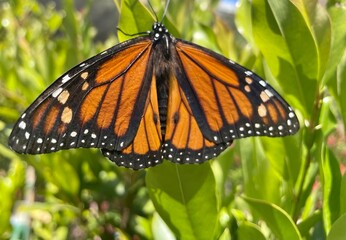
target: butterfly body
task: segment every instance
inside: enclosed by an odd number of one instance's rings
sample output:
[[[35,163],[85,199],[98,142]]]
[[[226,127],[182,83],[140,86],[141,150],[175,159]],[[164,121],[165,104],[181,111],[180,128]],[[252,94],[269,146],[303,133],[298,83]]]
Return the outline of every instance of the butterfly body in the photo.
[[[222,56],[198,45],[173,37],[161,23],[154,23],[152,31],[146,36],[138,37],[119,44],[85,61],[72,69],[58,79],[35,100],[16,123],[9,139],[9,144],[12,149],[20,153],[38,154],[52,152],[64,149],[83,147],[99,147],[104,155],[119,165],[135,169],[150,167],[160,163],[164,158],[179,163],[200,163],[215,157],[231,144],[234,139],[251,136],[282,136],[294,134],[299,128],[299,123],[292,109],[278,93],[257,75]]]
[[[154,76],[155,74],[158,101],[159,113],[159,117],[161,129],[162,139],[166,138],[165,137],[168,104],[169,84],[169,80],[170,76],[173,72],[174,68],[172,59],[174,54],[174,48],[171,43],[176,40],[168,32],[165,27],[158,24],[153,24],[153,30],[149,36],[153,42],[152,53],[153,51],[152,58],[154,69]]]

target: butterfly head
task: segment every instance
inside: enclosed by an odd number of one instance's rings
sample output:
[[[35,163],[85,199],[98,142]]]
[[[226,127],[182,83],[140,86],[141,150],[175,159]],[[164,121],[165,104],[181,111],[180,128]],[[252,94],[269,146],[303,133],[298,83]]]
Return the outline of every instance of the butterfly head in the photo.
[[[161,23],[155,22],[152,26],[152,30],[151,35],[154,41],[157,41],[165,37],[165,36],[169,36],[169,33],[165,26]]]
[[[152,25],[152,31],[150,32],[150,36],[153,41],[154,41],[155,45],[158,45],[162,47],[166,57],[169,57],[170,53],[170,46],[172,39],[172,38],[167,29],[162,23],[156,22]]]

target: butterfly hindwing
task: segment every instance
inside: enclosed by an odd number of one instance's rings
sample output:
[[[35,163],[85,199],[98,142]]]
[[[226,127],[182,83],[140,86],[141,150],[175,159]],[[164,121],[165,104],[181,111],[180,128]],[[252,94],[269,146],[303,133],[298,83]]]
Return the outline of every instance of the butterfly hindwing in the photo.
[[[102,149],[102,153],[107,157],[118,165],[134,169],[140,169],[153,166],[161,163],[163,159],[163,155],[161,154],[162,138],[160,123],[159,118],[159,111],[155,76],[153,76],[149,93],[146,102],[144,113],[135,137],[132,143],[124,149],[120,151],[110,150],[106,149]]]
[[[191,108],[184,92],[176,77],[172,76],[170,79],[169,88],[169,93],[167,117],[166,135],[163,152],[165,158],[178,163],[201,163],[220,154],[226,147],[232,143],[231,141],[226,143],[216,143],[209,140],[204,136],[197,122],[197,120]]]
[[[250,71],[218,54],[197,45],[181,40],[177,40],[176,47],[184,77],[180,78],[180,83],[191,87],[191,91],[187,87],[182,88],[188,99],[191,106],[192,113],[198,115],[202,118],[199,122],[204,124],[200,128],[205,137],[211,141],[218,143],[222,142],[226,143],[233,139],[251,136],[282,136],[294,134],[299,128],[299,123],[293,111],[280,95],[266,82]],[[196,102],[200,104],[196,107]],[[202,116],[200,112],[204,113]]]
[[[35,101],[22,115],[13,130],[9,139],[9,144],[16,152],[34,154],[51,152],[63,149],[82,147],[94,147],[121,150],[131,143],[136,134],[145,105],[150,86],[151,77],[145,76],[152,43],[149,38],[140,37],[115,46],[75,67],[58,79],[45,91]]]

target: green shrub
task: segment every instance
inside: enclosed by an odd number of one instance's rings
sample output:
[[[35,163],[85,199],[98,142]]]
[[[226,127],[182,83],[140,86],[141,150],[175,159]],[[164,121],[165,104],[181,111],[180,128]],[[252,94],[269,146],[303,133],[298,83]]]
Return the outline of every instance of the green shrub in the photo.
[[[94,149],[81,149],[36,156],[17,155],[8,149],[7,140],[14,122],[22,111],[55,79],[74,65],[117,42],[114,36],[104,43],[94,42],[95,30],[88,20],[93,8],[92,0],[80,11],[75,10],[72,0],[64,0],[62,9],[58,11],[52,3],[44,6],[32,0],[14,0],[0,3],[0,182],[1,201],[0,206],[0,238],[15,238],[22,234],[21,239],[62,239],[89,239],[98,236],[104,239],[117,237],[122,238],[161,239],[166,238],[189,239],[334,239],[346,235],[346,178],[343,172],[345,168],[346,72],[346,10],[342,3],[329,1],[323,6],[317,1],[240,0],[235,15],[235,26],[232,19],[219,17],[215,11],[218,1],[205,0],[191,1],[172,0],[164,22],[172,34],[212,49],[253,70],[269,81],[295,109],[301,122],[301,130],[294,136],[282,138],[248,138],[235,141],[232,147],[216,159],[200,165],[178,165],[166,162],[156,167],[138,172],[117,167]],[[138,0],[116,0],[115,4],[120,12],[119,28],[128,34],[150,30],[154,18]],[[151,1],[160,21],[164,10],[160,0]],[[123,41],[129,37],[119,33],[119,39]]]

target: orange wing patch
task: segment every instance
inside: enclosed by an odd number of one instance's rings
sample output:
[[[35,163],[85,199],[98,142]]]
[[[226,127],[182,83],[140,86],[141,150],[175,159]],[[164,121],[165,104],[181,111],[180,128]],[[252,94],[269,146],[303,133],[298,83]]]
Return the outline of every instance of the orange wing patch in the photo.
[[[81,105],[80,114],[80,119],[82,123],[86,123],[96,117],[96,123],[99,129],[106,129],[114,125],[113,131],[116,136],[123,136],[128,130],[136,100],[142,86],[150,51],[147,49],[143,50],[143,44],[139,44],[139,46],[134,47],[133,52],[131,51],[131,56],[130,60],[135,62],[131,64],[131,68],[126,69],[130,63],[127,63],[118,67],[117,69],[113,69],[112,73],[107,70],[102,70],[105,66],[109,67],[110,61],[114,64],[118,62],[117,55],[112,59],[103,64],[100,71],[108,71],[101,73],[98,72],[98,76],[102,76],[103,79],[107,79],[108,82],[102,80],[102,85],[96,86],[90,91]],[[136,58],[141,52],[140,61],[135,61]],[[124,58],[123,53],[119,55],[120,60]],[[96,83],[101,81],[96,79]]]
[[[43,103],[36,109],[35,110],[33,114],[32,122],[33,124],[33,128],[36,129],[39,125],[45,115],[46,111],[48,107],[51,103],[52,102],[48,100]]]
[[[128,71],[124,77],[124,82],[119,97],[119,108],[116,116],[115,125],[114,131],[116,135],[120,136],[124,134],[129,126],[130,121],[133,110],[133,108],[136,104],[136,100],[140,93],[141,88],[143,83],[143,79],[147,69],[147,65],[149,57],[150,51],[146,51],[143,55],[140,61],[136,61]]]
[[[47,134],[51,133],[52,130],[56,122],[58,114],[59,114],[59,108],[56,106],[54,106],[50,108],[47,116],[46,116],[44,128],[45,133]]]
[[[203,51],[194,47],[178,42],[176,45],[178,52],[182,50],[185,53],[190,56],[201,56],[201,60],[203,57],[203,67],[209,72],[213,73],[214,77],[220,79],[224,80],[227,84],[232,85],[235,87],[239,86],[239,81],[238,77],[235,72],[226,66],[220,63],[220,61],[213,57],[207,54]],[[186,66],[185,63],[184,66]]]
[[[141,117],[144,113],[147,95],[150,89],[150,79],[146,76],[147,66],[151,50],[152,42],[149,38],[142,38],[115,46],[87,60],[70,70],[54,82],[32,105],[22,116],[21,120],[13,134],[10,141],[16,151],[35,154],[52,152],[57,150],[81,147],[94,147],[120,150],[129,145],[135,137],[140,124]],[[141,98],[136,97],[141,94]]]
[[[218,131],[223,124],[222,116],[218,110],[217,100],[217,96],[215,93],[215,88],[213,84],[213,79],[189,58],[181,54],[181,60],[191,84],[192,84],[194,89],[198,96],[198,99],[207,117],[208,124],[213,131]],[[208,94],[204,91],[208,90]]]
[[[119,74],[120,74],[128,68],[138,56],[140,56],[142,52],[147,50],[152,41],[148,40],[146,41],[140,42],[131,47],[119,52],[115,55],[108,61],[101,66],[97,73],[95,80],[96,83],[103,83],[111,81],[115,77]]]
[[[80,119],[82,123],[88,122],[89,121],[94,118],[95,114],[102,100],[102,96],[103,96],[107,88],[106,84],[92,90],[91,91],[85,98],[80,110]]]
[[[161,147],[162,140],[161,137],[161,133],[160,122],[156,119],[159,115],[158,100],[157,102],[156,82],[155,77],[153,77],[149,94],[146,104],[144,115],[141,120],[140,124],[135,137],[131,144],[120,151],[111,151],[106,149],[102,149],[103,154],[117,164],[121,166],[129,167],[135,169],[139,169],[147,167],[153,166],[162,162]]]
[[[201,110],[197,107],[191,109],[193,114],[197,116],[200,111],[204,112],[203,120],[198,121],[203,135],[213,142],[227,142],[232,139],[256,135],[275,136],[290,135],[300,127],[293,111],[277,92],[264,81],[255,74],[219,55],[201,47],[186,42],[178,41],[176,44],[177,55],[179,58],[187,81],[192,90],[182,90],[187,94],[189,99],[195,99],[190,103],[199,102]],[[208,126],[203,126],[206,122]]]
[[[118,106],[118,98],[120,95],[122,84],[121,82],[124,81],[123,76],[120,77],[120,78],[110,84],[109,88],[108,88],[101,106],[98,116],[97,121],[97,125],[101,128],[109,128],[115,115],[115,112]],[[118,81],[120,82],[115,82]]]
[[[235,124],[243,116],[250,118],[252,117],[253,111],[249,98],[241,91],[236,88],[239,86],[238,78],[233,71],[227,68],[220,62],[206,54],[194,49],[184,46],[183,50],[177,49],[187,76],[205,113],[207,121],[211,130],[215,132],[220,132],[222,128],[226,124]],[[198,56],[198,60],[202,63],[193,60],[195,56],[188,57],[185,53],[192,54],[203,54],[202,56]]]
[[[216,156],[220,154],[231,142],[218,144],[210,141],[204,137],[191,110],[185,95],[178,83],[177,79],[172,75],[170,81],[167,117],[166,133],[163,152],[165,158],[174,162],[185,163],[200,163]]]

